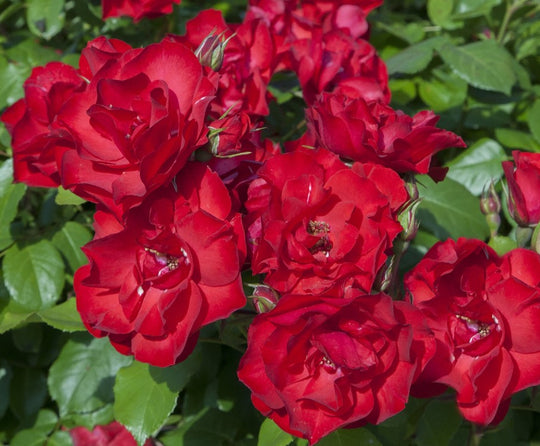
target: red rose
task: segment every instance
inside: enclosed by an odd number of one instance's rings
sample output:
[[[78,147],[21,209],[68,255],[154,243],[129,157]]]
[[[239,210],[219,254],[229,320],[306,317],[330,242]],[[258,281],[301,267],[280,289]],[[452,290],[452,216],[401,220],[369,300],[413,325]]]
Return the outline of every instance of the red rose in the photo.
[[[182,0],[102,0],[102,17],[104,20],[109,17],[130,16],[136,23],[145,17],[152,18],[165,14],[170,14],[173,9],[173,4],[180,4]]]
[[[117,57],[112,56],[117,45],[107,51],[92,46],[83,55],[84,65],[97,69],[84,92],[74,96],[65,104],[58,119],[69,129],[77,143],[76,150],[65,151],[61,161],[62,185],[87,200],[103,203],[112,209],[120,206],[120,213],[139,203],[147,194],[172,180],[196,148],[206,143],[207,128],[204,123],[208,106],[216,87],[207,79],[199,62],[192,52],[182,44],[166,41],[143,48],[126,50]]]
[[[515,151],[512,152],[515,163],[515,167],[511,161],[505,161],[502,164],[508,185],[509,193],[508,207],[514,218],[521,226],[537,225],[540,221],[540,153],[531,153]]]
[[[437,386],[448,385],[456,390],[458,407],[465,418],[479,424],[497,423],[504,417],[513,394],[526,388],[540,384],[540,308],[538,304],[540,293],[540,256],[532,251],[518,248],[501,257],[480,240],[459,239],[440,242],[433,246],[419,263],[405,278],[405,286],[414,305],[424,313],[437,341],[437,352],[417,382],[414,394],[427,397],[443,390]]]
[[[258,172],[260,179],[253,182],[249,188],[246,206],[248,210],[249,236],[253,244],[252,270],[256,274],[267,273],[265,281],[280,292],[304,294],[325,292],[332,287],[342,287],[345,281],[353,275],[363,291],[369,292],[379,269],[384,263],[394,238],[402,229],[395,217],[398,210],[408,198],[403,182],[395,172],[380,166],[356,164],[351,168],[342,163],[336,156],[325,150],[300,149],[295,152],[275,156],[267,161]]]
[[[291,43],[291,67],[298,76],[306,102],[310,105],[314,103],[318,94],[325,92],[339,91],[343,89],[349,93],[367,100],[374,100],[386,103],[390,102],[390,94],[386,67],[373,46],[363,39],[355,39],[342,30],[337,29],[324,33],[317,29],[307,38],[297,40]]]
[[[215,44],[215,38],[222,42],[222,48],[221,61],[216,70],[219,74],[219,81],[216,97],[212,102],[211,109],[214,117],[219,119],[224,113],[237,112],[244,112],[251,116],[264,116],[269,114],[268,103],[269,95],[267,91],[267,86],[279,62],[276,56],[274,37],[262,20],[251,20],[238,25],[226,23],[220,11],[214,10],[203,10],[197,16],[186,23],[186,32],[184,36],[169,35],[169,39],[182,43],[196,51],[204,51],[210,37]],[[207,55],[201,54],[202,59],[208,59]]]
[[[242,141],[242,145],[241,150],[249,153],[229,157],[212,157],[207,163],[220,177],[229,190],[233,204],[233,208],[237,211],[245,213],[244,205],[247,199],[247,190],[252,181],[257,178],[256,173],[266,159],[281,153],[281,148],[278,143],[273,142],[268,139],[260,139],[260,132],[252,132],[248,142],[245,137]]]
[[[127,43],[117,39],[108,39],[104,36],[100,36],[95,39],[87,43],[86,47],[82,50],[79,65],[81,75],[90,81],[106,64],[114,64],[116,60],[122,56],[122,54],[133,48]]]
[[[68,130],[58,123],[57,117],[68,98],[77,92],[84,91],[86,84],[77,70],[70,66],[60,62],[51,62],[45,66],[33,68],[31,76],[24,83],[25,97],[14,104],[5,111],[1,118],[12,138],[15,181],[23,182],[31,186],[46,187],[56,187],[60,185],[60,179],[57,162],[57,153],[74,147],[74,142]]]
[[[114,422],[101,426],[97,426],[91,431],[84,427],[80,426],[73,428],[69,432],[73,441],[74,446],[137,446],[137,442],[129,431],[122,425],[115,421]],[[151,439],[147,439],[144,444],[144,446],[152,446],[156,443]]]
[[[246,17],[247,21],[254,18],[262,18],[271,25],[272,31],[284,35],[286,41],[293,41],[297,39],[306,38],[316,28],[320,28],[325,32],[340,28],[347,29],[353,37],[357,38],[366,34],[368,27],[365,17],[372,9],[381,5],[383,0],[373,0],[369,1],[363,0],[304,0],[300,2],[283,0],[250,0]]]
[[[77,299],[77,307],[88,330],[97,337],[109,336],[111,343],[121,353],[134,355],[136,359],[158,366],[169,366],[184,359],[195,345],[198,331],[202,326],[227,316],[245,304],[240,272],[245,256],[245,240],[240,214],[231,214],[231,202],[226,188],[217,175],[201,164],[192,163],[186,166],[171,185],[162,188],[147,197],[140,206],[127,213],[123,230],[114,216],[101,213],[96,214],[96,238],[83,248],[91,263],[76,271],[74,283]]]
[[[378,101],[366,101],[359,97],[352,97],[341,94],[322,94],[314,105],[307,110],[308,127],[322,146],[346,158],[357,161],[378,163],[402,173],[410,172],[428,174],[437,179],[444,178],[446,170],[432,168],[432,156],[441,150],[451,147],[466,147],[461,138],[451,132],[434,127],[439,118],[430,111],[419,112],[412,118]]]
[[[368,423],[378,424],[402,410],[408,400],[411,383],[420,370],[424,361],[430,358],[432,346],[420,312],[405,302],[394,302],[387,294],[363,295],[355,290],[349,298],[340,299],[316,296],[285,295],[273,310],[256,316],[249,329],[247,350],[239,365],[238,377],[252,392],[252,402],[261,413],[275,421],[283,430],[300,437],[307,438],[311,445],[338,428],[359,426]]]

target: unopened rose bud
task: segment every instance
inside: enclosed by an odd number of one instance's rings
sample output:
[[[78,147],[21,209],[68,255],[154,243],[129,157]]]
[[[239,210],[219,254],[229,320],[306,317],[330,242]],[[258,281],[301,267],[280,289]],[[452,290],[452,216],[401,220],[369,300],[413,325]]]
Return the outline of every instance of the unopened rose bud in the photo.
[[[534,230],[533,233],[531,240],[531,248],[539,254],[540,254],[540,224],[538,224]]]
[[[416,180],[414,176],[410,176],[410,178],[406,179],[405,184],[406,189],[409,195],[411,203],[413,201],[414,201],[418,200],[419,196],[419,194]]]
[[[494,184],[492,181],[486,191],[485,189],[480,199],[480,208],[482,213],[486,216],[486,220],[490,229],[490,233],[492,238],[496,236],[501,223],[501,219],[499,214],[501,210],[501,202],[499,197],[495,189]]]
[[[223,39],[223,32],[217,35],[212,32],[201,43],[195,51],[195,54],[203,66],[207,66],[215,71],[219,71],[223,63],[224,53],[225,47],[229,39]]]
[[[481,210],[484,215],[494,214],[494,213],[498,214],[501,210],[501,202],[499,197],[495,189],[494,184],[495,183],[491,182],[487,190],[483,192],[480,200],[480,204]]]
[[[406,205],[403,209],[398,216],[398,220],[402,227],[403,231],[400,235],[401,239],[405,241],[411,241],[415,237],[419,227],[419,223],[416,219],[416,212],[417,208],[421,201],[420,199],[415,199],[406,204]]]
[[[276,305],[279,299],[278,293],[272,288],[266,285],[256,285],[254,289],[253,293],[251,297],[256,310],[260,314],[265,313],[271,311]]]

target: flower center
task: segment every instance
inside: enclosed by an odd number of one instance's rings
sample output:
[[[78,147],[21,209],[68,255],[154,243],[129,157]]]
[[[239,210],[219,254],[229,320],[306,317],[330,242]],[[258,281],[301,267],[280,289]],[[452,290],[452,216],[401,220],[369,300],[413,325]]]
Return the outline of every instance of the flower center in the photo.
[[[182,257],[178,257],[163,253],[151,248],[145,248],[145,252],[146,251],[154,255],[154,258],[159,268],[157,272],[157,276],[159,277],[176,269],[179,267],[181,262],[185,264],[189,264],[189,259],[185,250],[181,248]]]
[[[472,356],[476,356],[484,354],[493,348],[499,341],[502,334],[499,322],[496,316],[492,314],[468,314],[456,313],[453,324],[453,335],[455,347],[462,350],[465,353]]]
[[[310,220],[307,226],[307,233],[310,235],[318,238],[313,245],[309,248],[309,252],[313,255],[322,252],[325,257],[329,257],[330,252],[333,246],[333,244],[329,237],[330,227],[328,223],[322,221]]]
[[[319,362],[319,366],[323,367],[327,372],[332,373],[336,371],[336,366],[330,359],[323,355]]]

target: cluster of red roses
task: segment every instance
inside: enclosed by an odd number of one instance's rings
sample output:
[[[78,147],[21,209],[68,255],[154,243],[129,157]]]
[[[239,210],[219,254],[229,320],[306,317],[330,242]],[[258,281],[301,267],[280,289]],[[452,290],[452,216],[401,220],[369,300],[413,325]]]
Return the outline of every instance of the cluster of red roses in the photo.
[[[413,238],[416,224],[410,219],[416,198],[403,178],[421,173],[442,181],[446,172],[432,163],[433,154],[445,148],[465,146],[457,135],[435,127],[438,117],[428,110],[411,117],[391,108],[385,66],[368,41],[366,15],[383,0],[251,0],[242,24],[227,24],[218,11],[205,10],[187,24],[185,36],[171,35],[144,48],[132,48],[125,42],[101,37],[89,42],[76,69],[57,61],[35,69],[25,84],[25,96],[1,116],[12,136],[15,179],[33,186],[62,187],[95,204],[95,239],[83,248],[90,262],[75,273],[76,305],[88,330],[96,336],[107,336],[118,351],[154,365],[167,366],[183,360],[194,349],[200,327],[228,316],[245,304],[241,271],[248,268],[265,278],[256,295],[272,309],[254,317],[238,376],[250,388],[255,407],[287,431],[313,442],[339,428],[381,422],[403,409],[410,395],[432,396],[455,388],[460,411],[470,421],[487,424],[504,417],[512,394],[540,382],[540,256],[531,250],[516,249],[501,257],[482,241],[462,239],[437,243],[405,278],[406,301],[395,301],[382,291],[396,242]],[[296,73],[306,104],[307,131],[301,139],[287,143],[284,151],[260,134],[272,97],[267,88],[273,75],[284,70]],[[530,195],[530,181],[539,182],[540,162],[537,155],[514,154],[518,165],[504,164],[512,198],[511,207],[521,225],[537,224],[540,219],[540,198]]]

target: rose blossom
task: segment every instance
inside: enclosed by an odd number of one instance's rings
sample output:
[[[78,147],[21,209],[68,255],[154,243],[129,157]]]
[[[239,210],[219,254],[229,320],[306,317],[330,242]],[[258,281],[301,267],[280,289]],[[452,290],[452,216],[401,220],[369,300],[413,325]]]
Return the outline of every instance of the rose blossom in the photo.
[[[253,181],[248,191],[247,211],[248,233],[253,249],[252,269],[255,274],[268,273],[264,281],[282,293],[321,293],[335,286],[337,294],[347,279],[353,276],[363,290],[369,292],[378,271],[384,263],[394,238],[402,229],[396,218],[396,213],[408,198],[403,182],[395,172],[380,166],[357,163],[350,168],[344,164],[333,154],[325,150],[300,149],[294,152],[275,156],[265,162],[258,172],[260,179]]]
[[[80,426],[71,429],[69,432],[72,438],[74,446],[137,446],[137,442],[129,431],[124,426],[117,422],[113,421],[107,425],[97,426],[91,431],[84,427]],[[151,439],[147,439],[144,444],[144,446],[154,446],[155,442]]]
[[[422,111],[411,117],[378,101],[367,101],[360,97],[351,97],[350,95],[325,93],[319,96],[318,101],[306,111],[309,131],[313,133],[320,145],[345,158],[357,161],[378,163],[402,173],[427,173],[435,179],[442,180],[447,170],[434,168],[432,164],[432,156],[441,150],[451,147],[465,147],[463,140],[452,132],[435,127],[439,117],[430,111]]]
[[[255,18],[263,18],[269,25],[274,33],[281,35],[287,43],[302,38],[309,38],[310,33],[315,29],[319,28],[325,32],[341,28],[346,29],[355,38],[366,36],[368,25],[365,18],[372,9],[381,5],[383,0],[304,0],[300,2],[295,0],[250,0],[245,20],[251,20]]]
[[[16,102],[2,114],[1,119],[5,124],[12,138],[14,177],[15,181],[38,187],[58,187],[61,181],[58,171],[57,160],[57,153],[74,146],[73,138],[67,129],[58,123],[57,116],[68,98],[77,92],[84,91],[86,84],[77,69],[60,62],[51,62],[42,67],[37,67],[33,69],[30,77],[25,81],[24,86],[25,97]]]
[[[226,113],[241,111],[256,117],[269,115],[268,101],[271,97],[267,91],[267,86],[279,62],[276,53],[274,37],[262,20],[255,20],[247,21],[241,24],[227,24],[221,12],[216,10],[203,10],[195,17],[186,23],[186,32],[184,36],[169,35],[167,39],[183,43],[194,51],[198,49],[203,51],[210,41],[215,43],[216,39],[222,43],[221,63],[218,68],[219,76],[216,97],[212,102],[211,106],[213,117],[217,119]]]
[[[130,16],[135,22],[139,22],[143,17],[153,18],[165,14],[170,14],[173,9],[173,4],[180,4],[182,0],[102,0],[102,18],[104,19],[111,17]]]
[[[388,77],[386,67],[373,46],[363,39],[355,39],[342,30],[338,29],[323,33],[321,30],[316,30],[307,38],[297,40],[291,43],[290,56],[290,68],[297,74],[305,100],[309,106],[314,103],[318,94],[323,92],[344,91],[348,94],[363,98],[367,100],[380,101],[386,103],[390,102],[390,92],[388,86]]]
[[[432,345],[420,312],[406,302],[394,302],[386,294],[364,295],[355,289],[345,298],[318,296],[284,295],[273,310],[256,316],[249,329],[247,350],[239,365],[238,377],[252,392],[252,402],[261,413],[275,421],[284,431],[308,439],[311,445],[338,428],[360,426],[367,423],[377,424],[401,411],[407,402],[412,381],[432,352]]]
[[[96,213],[96,238],[82,249],[91,262],[76,272],[74,282],[77,299],[77,307],[88,330],[97,337],[108,336],[113,346],[122,354],[133,354],[137,360],[159,366],[169,366],[184,359],[193,350],[200,327],[225,317],[245,304],[240,269],[245,259],[245,240],[240,214],[231,213],[231,203],[227,189],[217,175],[201,164],[190,163],[175,178],[174,183],[157,190],[146,198],[141,205],[127,213],[123,227],[113,215],[103,212]]]
[[[540,153],[531,153],[514,151],[512,152],[515,163],[515,167],[512,161],[506,161],[502,163],[505,175],[507,180],[509,192],[508,207],[514,218],[521,226],[537,225],[540,221]]]
[[[128,49],[113,58],[114,52],[100,50],[93,46],[83,54],[81,65],[93,75],[85,91],[72,97],[63,107],[58,119],[71,133],[76,141],[76,150],[68,150],[62,155],[61,164],[62,185],[87,200],[104,204],[111,209],[119,208],[118,214],[136,205],[149,193],[172,179],[183,166],[196,148],[206,143],[207,130],[205,123],[207,107],[215,91],[215,85],[210,82],[192,51],[178,43],[164,41],[144,48]]]
[[[405,286],[412,303],[424,313],[437,341],[437,352],[414,387],[414,395],[429,396],[444,390],[443,384],[455,388],[458,407],[465,418],[479,424],[498,423],[506,414],[513,394],[526,388],[540,384],[540,309],[538,302],[540,295],[540,256],[531,250],[515,249],[500,257],[482,241],[461,238],[457,242],[449,240],[435,244],[413,270],[405,276]]]

